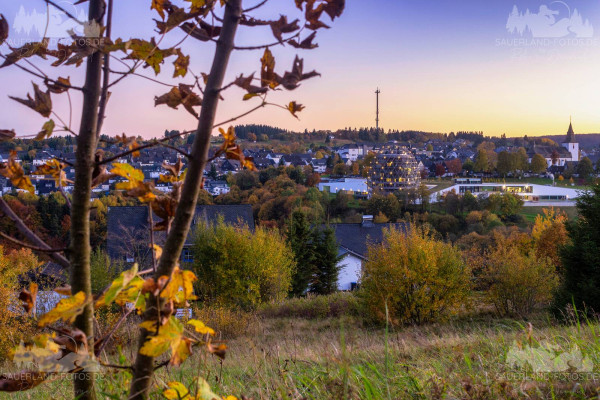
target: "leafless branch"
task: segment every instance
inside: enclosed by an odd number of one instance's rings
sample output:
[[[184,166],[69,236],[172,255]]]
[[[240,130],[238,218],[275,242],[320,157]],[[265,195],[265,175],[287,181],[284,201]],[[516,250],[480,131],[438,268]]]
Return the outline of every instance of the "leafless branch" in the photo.
[[[28,248],[38,252],[49,253],[59,253],[68,251],[68,248],[61,248],[57,249],[49,248],[49,249],[41,247],[31,245],[27,243],[21,241],[6,234],[2,232],[0,232],[0,236],[22,247]]]
[[[10,207],[3,198],[0,198],[0,210],[10,219],[14,222],[16,227],[28,240],[41,249],[50,250],[54,250],[47,244],[36,234],[27,227],[23,221]],[[70,268],[70,262],[62,255],[55,252],[50,252],[49,257],[58,264],[66,269]]]
[[[187,158],[191,158],[192,156],[188,153],[174,146],[167,144],[168,143],[159,142],[158,144],[163,147],[165,147],[173,150],[186,157]]]
[[[80,25],[84,25],[84,23],[83,22],[78,20],[75,16],[51,0],[44,0],[46,3],[51,5],[61,11],[70,18],[77,22]]]
[[[57,85],[59,85],[63,87],[67,87],[70,89],[80,90],[78,91],[84,90],[80,87],[71,85],[66,85],[63,83],[49,77],[45,74],[41,74],[25,67],[19,64],[20,63],[15,63],[11,65],[13,65],[22,70],[34,76]],[[8,57],[4,56],[6,55],[0,54],[1,59],[5,59]]]
[[[244,10],[243,9],[243,13],[247,13],[255,10],[261,7],[266,4],[269,0],[264,0],[262,1],[256,5]]]

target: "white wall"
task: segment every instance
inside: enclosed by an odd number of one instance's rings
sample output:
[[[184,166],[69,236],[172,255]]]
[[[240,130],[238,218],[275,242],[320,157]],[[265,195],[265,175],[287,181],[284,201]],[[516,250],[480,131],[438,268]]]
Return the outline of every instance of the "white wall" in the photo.
[[[357,283],[360,277],[362,266],[362,260],[359,258],[349,253],[347,253],[345,257],[338,264],[341,268],[338,277],[338,290],[342,290],[347,291],[352,289],[352,283]]]

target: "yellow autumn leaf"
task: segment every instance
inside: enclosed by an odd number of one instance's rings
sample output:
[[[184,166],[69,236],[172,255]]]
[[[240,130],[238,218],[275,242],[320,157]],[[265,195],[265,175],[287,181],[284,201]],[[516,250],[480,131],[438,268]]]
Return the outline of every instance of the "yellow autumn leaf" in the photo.
[[[55,126],[55,122],[51,119],[50,120],[44,123],[42,129],[37,135],[35,138],[36,141],[41,141],[41,140],[49,138],[52,134],[54,130]]]
[[[215,331],[211,328],[207,326],[202,322],[198,320],[194,319],[188,320],[188,324],[192,325],[197,333],[206,334],[214,335]]]
[[[30,180],[28,176],[26,175],[22,166],[17,160],[17,153],[13,149],[10,153],[9,159],[7,163],[0,163],[0,175],[1,175],[11,180],[12,185],[20,189],[26,190],[33,194],[35,193],[35,189]]]
[[[137,186],[137,182],[143,182],[144,178],[143,172],[126,163],[117,163],[113,163],[113,168],[110,172],[115,175],[125,178],[128,182],[120,182],[117,186],[121,185],[120,189],[131,189]]]
[[[209,384],[208,383],[204,378],[198,378],[198,389],[197,400],[218,400],[221,398],[213,392],[212,391]]]
[[[156,260],[159,260],[161,258],[162,254],[162,247],[158,245],[154,244],[153,249],[154,247],[154,256]]]
[[[158,328],[158,332],[156,335],[156,321],[146,321],[140,324],[140,327],[148,330],[150,335],[140,350],[140,353],[152,357],[157,357],[165,353],[166,351],[171,350],[171,356],[170,363],[173,365],[180,365],[191,353],[191,340],[183,336],[184,330],[183,324],[175,317],[171,316],[166,323]]]
[[[44,327],[54,322],[62,320],[71,324],[77,316],[83,312],[87,301],[85,293],[81,291],[73,296],[60,300],[58,304],[52,310],[45,314],[39,319],[38,324],[39,327]]]
[[[182,383],[175,381],[171,382],[168,382],[167,385],[169,388],[163,391],[163,395],[170,400],[188,400],[192,398],[188,389]]]
[[[177,303],[185,303],[186,300],[192,300],[196,298],[193,294],[193,282],[197,280],[197,278],[193,272],[188,270],[182,270],[178,267],[176,267],[169,282],[165,288],[161,293],[160,297],[173,300]]]
[[[95,306],[98,307],[105,305],[111,304],[117,297],[122,291],[128,287],[130,282],[137,276],[138,269],[138,265],[136,262],[131,269],[121,273],[118,278],[114,280],[109,288],[97,301]]]

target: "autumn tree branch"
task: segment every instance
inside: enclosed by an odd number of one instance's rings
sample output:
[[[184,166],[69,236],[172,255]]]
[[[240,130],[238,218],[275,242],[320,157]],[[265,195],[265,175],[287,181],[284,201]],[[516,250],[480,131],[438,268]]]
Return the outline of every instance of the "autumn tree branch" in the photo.
[[[181,198],[156,271],[155,280],[164,275],[171,276],[177,263],[187,236],[195,211],[197,199],[200,191],[204,168],[208,158],[208,154],[215,116],[220,97],[219,90],[222,86],[230,56],[234,46],[234,39],[242,13],[241,0],[230,0],[225,4],[224,22],[216,48],[210,73],[207,82],[197,130],[192,150],[192,157],[189,162],[186,176],[182,189]],[[129,400],[146,400],[149,395],[153,374],[154,358],[141,353],[140,350],[148,336],[148,331],[140,328],[139,346],[131,382]],[[159,308],[150,307],[144,314],[144,320],[148,321],[156,319]],[[160,305],[161,299],[156,299],[151,295],[148,304],[154,304],[158,300]]]

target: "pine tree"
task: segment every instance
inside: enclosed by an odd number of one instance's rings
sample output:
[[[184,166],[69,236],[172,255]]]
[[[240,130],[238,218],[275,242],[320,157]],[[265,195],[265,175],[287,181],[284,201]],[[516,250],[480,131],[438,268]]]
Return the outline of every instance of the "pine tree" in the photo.
[[[338,264],[341,259],[338,254],[338,246],[334,231],[330,226],[322,230],[315,230],[313,237],[314,259],[316,270],[315,276],[310,288],[311,292],[322,295],[331,294],[337,290],[338,277],[340,269]]]
[[[571,242],[562,249],[561,256],[563,267],[562,285],[555,298],[554,308],[559,315],[564,307],[573,303],[578,309],[596,312],[600,311],[600,185],[593,185],[588,192],[582,192],[581,196],[577,201],[577,206],[579,217],[577,221],[571,223],[567,228]]]
[[[313,233],[305,214],[300,211],[293,211],[290,223],[287,230],[287,240],[293,252],[297,266],[292,277],[292,283],[291,296],[297,296],[303,295],[308,290],[315,271],[314,262],[313,239]]]

